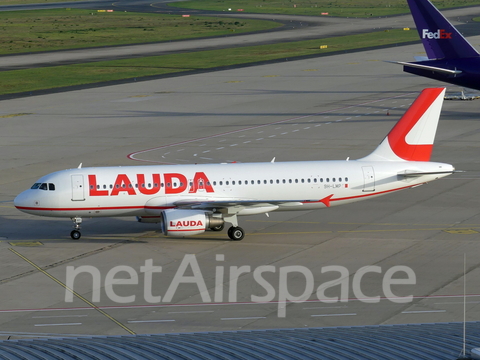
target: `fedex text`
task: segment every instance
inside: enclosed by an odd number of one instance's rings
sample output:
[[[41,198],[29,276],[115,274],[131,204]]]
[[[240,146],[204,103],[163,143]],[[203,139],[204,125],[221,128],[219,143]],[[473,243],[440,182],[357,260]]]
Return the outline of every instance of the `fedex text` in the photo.
[[[452,39],[452,33],[446,32],[446,30],[442,29],[440,29],[435,32],[430,32],[429,29],[423,29],[422,34],[422,38],[425,39],[425,38],[430,39]]]

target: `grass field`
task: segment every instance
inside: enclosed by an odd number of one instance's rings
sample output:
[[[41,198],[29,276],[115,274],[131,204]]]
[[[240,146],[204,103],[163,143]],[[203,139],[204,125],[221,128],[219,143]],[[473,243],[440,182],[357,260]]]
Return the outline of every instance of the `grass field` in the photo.
[[[68,1],[66,0],[1,0],[0,5],[21,5],[37,3],[36,4],[48,3],[63,2]],[[73,2],[78,1],[83,1],[81,0],[68,0],[70,2],[73,1]]]
[[[318,0],[314,1],[310,0],[208,0],[194,0],[192,1],[173,3],[169,6],[196,9],[237,12],[239,8],[246,12],[308,15],[317,16],[327,12],[329,16],[352,17],[372,17],[385,16],[406,13],[410,13],[406,0]],[[457,7],[480,4],[480,0],[435,0],[431,1],[439,8],[446,8]]]
[[[391,31],[371,33],[317,40],[259,46],[207,51],[123,60],[23,70],[0,72],[0,94],[26,92],[38,90],[131,78],[138,78],[145,76],[159,75],[189,70],[209,69],[224,66],[242,64],[268,60],[291,58],[298,56],[321,54],[337,51],[343,51],[373,46],[401,43],[419,39],[416,31],[391,30]],[[328,47],[320,50],[320,45]]]
[[[93,47],[175,40],[181,39],[224,35],[270,29],[281,25],[271,21],[245,20],[197,17],[183,18],[177,15],[115,12],[111,13],[74,9],[55,9],[55,10],[0,12],[0,54],[45,51]]]

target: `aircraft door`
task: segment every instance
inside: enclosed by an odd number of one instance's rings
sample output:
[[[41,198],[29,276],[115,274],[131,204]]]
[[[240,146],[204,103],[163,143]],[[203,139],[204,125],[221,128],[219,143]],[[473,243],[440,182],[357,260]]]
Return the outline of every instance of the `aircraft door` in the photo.
[[[364,179],[364,185],[363,192],[371,192],[375,191],[375,177],[374,168],[371,166],[364,166],[362,167]]]
[[[84,189],[84,182],[83,175],[79,174],[77,174],[71,176],[72,188],[72,201],[83,201],[85,200]]]

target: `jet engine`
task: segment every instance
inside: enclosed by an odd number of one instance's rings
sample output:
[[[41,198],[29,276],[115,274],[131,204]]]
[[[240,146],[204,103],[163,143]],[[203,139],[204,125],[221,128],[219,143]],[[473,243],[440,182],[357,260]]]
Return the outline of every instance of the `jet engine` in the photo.
[[[219,217],[214,217],[213,214],[200,210],[186,210],[170,209],[162,212],[160,224],[163,233],[170,236],[181,237],[195,235],[203,233],[207,229],[223,228],[224,222],[223,218]]]

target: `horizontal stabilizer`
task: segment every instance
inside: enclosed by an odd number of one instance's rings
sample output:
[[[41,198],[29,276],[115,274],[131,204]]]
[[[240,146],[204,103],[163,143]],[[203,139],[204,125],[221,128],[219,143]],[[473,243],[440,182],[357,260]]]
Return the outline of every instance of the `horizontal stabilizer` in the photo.
[[[398,176],[405,177],[418,177],[426,175],[435,175],[448,174],[452,174],[456,172],[454,170],[450,171],[445,171],[425,172],[417,172],[413,171],[411,172],[407,170],[407,171],[398,174]]]
[[[460,70],[454,70],[448,69],[432,66],[424,65],[424,64],[405,62],[398,62],[390,61],[390,62],[402,65],[406,67],[418,68],[421,69],[440,73],[444,74],[455,75],[460,74],[463,72]]]

